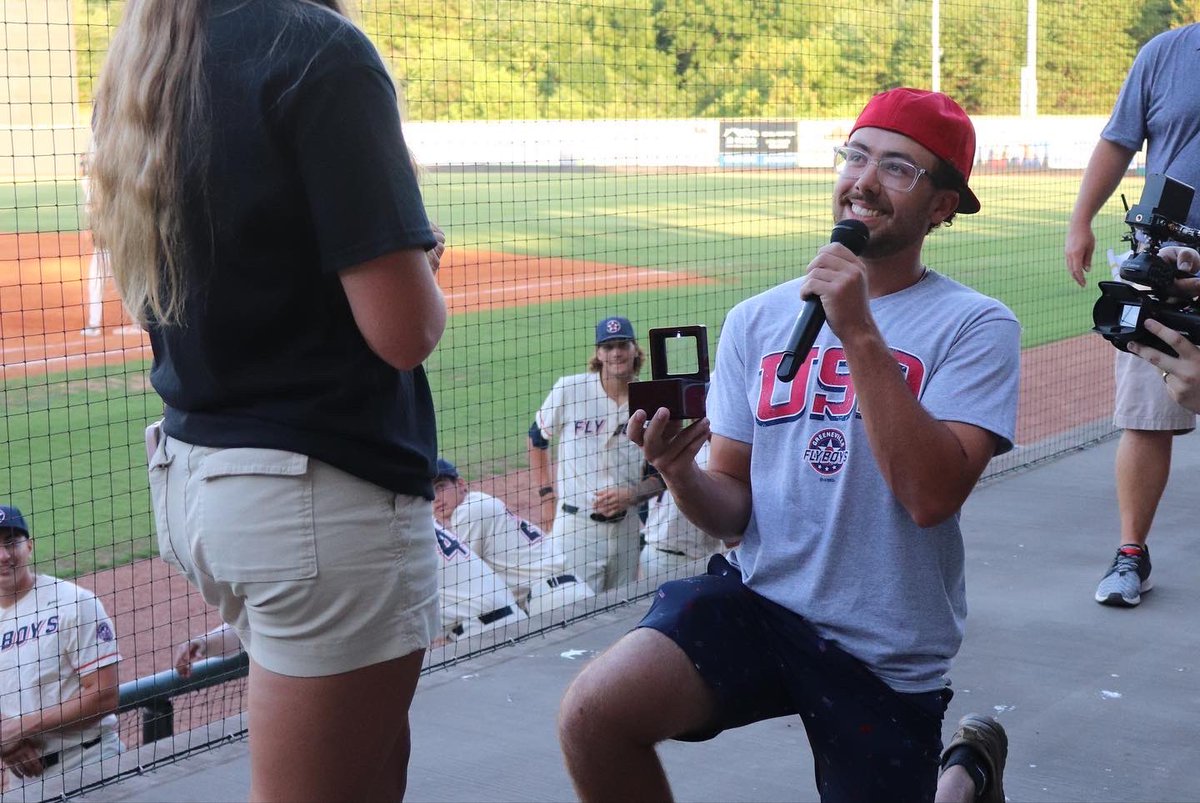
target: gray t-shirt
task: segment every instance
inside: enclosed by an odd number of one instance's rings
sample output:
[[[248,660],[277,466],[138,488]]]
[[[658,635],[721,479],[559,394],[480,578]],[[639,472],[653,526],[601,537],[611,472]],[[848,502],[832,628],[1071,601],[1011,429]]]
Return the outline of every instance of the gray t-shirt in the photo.
[[[804,617],[819,633],[862,661],[895,690],[915,693],[943,688],[950,661],[960,647],[966,610],[962,541],[957,514],[939,525],[920,529],[891,493],[872,454],[840,342],[827,325],[816,339],[817,359],[808,361],[791,384],[777,382],[776,369],[800,304],[800,278],[740,303],[729,313],[722,332],[707,406],[714,433],[751,445],[752,515],[742,542],[731,558],[749,588]],[[1018,396],[1020,323],[1004,305],[931,270],[913,287],[870,301],[871,312],[915,394],[933,418],[976,425],[997,435],[999,454],[1012,448]]]
[[[1147,143],[1146,173],[1161,173],[1200,189],[1200,94],[1196,90],[1196,80],[1200,73],[1200,23],[1161,33],[1148,42],[1139,52],[1118,96],[1111,118],[1102,133],[1103,138],[1123,147],[1138,151]],[[1193,201],[1186,225],[1200,225],[1200,193]]]

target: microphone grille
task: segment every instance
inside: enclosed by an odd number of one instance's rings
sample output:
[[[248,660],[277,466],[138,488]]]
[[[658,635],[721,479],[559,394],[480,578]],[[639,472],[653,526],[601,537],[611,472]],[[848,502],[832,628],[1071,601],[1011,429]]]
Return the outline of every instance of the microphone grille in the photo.
[[[869,240],[869,230],[863,222],[853,219],[845,219],[836,223],[832,232],[830,241],[843,244],[856,255],[861,255]]]

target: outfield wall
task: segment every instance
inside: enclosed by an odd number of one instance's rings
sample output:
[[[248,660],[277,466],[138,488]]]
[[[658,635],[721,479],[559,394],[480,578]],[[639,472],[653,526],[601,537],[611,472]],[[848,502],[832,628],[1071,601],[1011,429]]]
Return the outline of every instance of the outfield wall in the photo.
[[[822,120],[786,120],[770,122],[795,127],[794,146],[790,151],[772,153],[767,160],[751,158],[761,152],[748,146],[744,154],[722,148],[722,126],[737,125],[743,121],[710,119],[670,120],[626,120],[431,122],[406,122],[406,138],[420,162],[430,166],[484,165],[505,166],[693,167],[738,166],[738,156],[746,166],[825,168],[832,163],[832,149],[843,143],[853,123],[853,118]],[[1107,119],[1097,116],[1040,117],[976,116],[977,147],[976,166],[991,168],[1083,169]],[[743,127],[752,130],[758,121],[744,121]]]
[[[706,119],[636,120],[405,122],[406,139],[419,161],[426,166],[565,167],[657,167],[670,168],[765,167],[827,168],[832,162],[832,148],[843,143],[853,123],[852,118],[824,120],[778,120],[771,123],[793,128],[792,149],[770,153],[749,148],[743,154],[722,147],[722,130],[737,127],[753,131],[760,121]],[[1107,118],[1092,116],[1022,118],[975,116],[977,135],[976,167],[983,169],[1083,169]],[[89,135],[87,121],[79,121],[72,105],[6,102],[0,97],[0,181],[74,177],[79,154],[86,152]],[[27,88],[32,79],[8,77],[9,90]],[[65,81],[49,86],[50,91],[69,92]]]

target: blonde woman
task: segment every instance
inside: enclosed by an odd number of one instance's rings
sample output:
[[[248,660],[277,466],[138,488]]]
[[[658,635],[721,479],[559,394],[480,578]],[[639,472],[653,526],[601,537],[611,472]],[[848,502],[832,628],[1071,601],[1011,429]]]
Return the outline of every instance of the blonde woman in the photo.
[[[436,453],[433,405],[422,365],[445,328],[445,305],[425,251],[438,249],[402,136],[395,90],[373,45],[345,16],[340,0],[130,0],[103,71],[97,97],[92,220],[99,242],[108,249],[123,302],[149,332],[155,358],[150,380],[164,401],[165,417],[150,460],[150,478],[161,556],[187,575],[236,632],[251,657],[249,705],[252,799],[397,799],[403,795],[410,746],[407,716],[424,653],[438,627],[431,481]]]

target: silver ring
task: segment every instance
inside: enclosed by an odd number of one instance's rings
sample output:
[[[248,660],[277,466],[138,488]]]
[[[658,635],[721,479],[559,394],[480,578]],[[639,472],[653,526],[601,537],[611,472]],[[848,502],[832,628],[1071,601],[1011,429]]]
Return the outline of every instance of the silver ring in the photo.
[[[1161,371],[1163,382],[1166,383],[1170,374],[1168,371],[1164,370]]]

